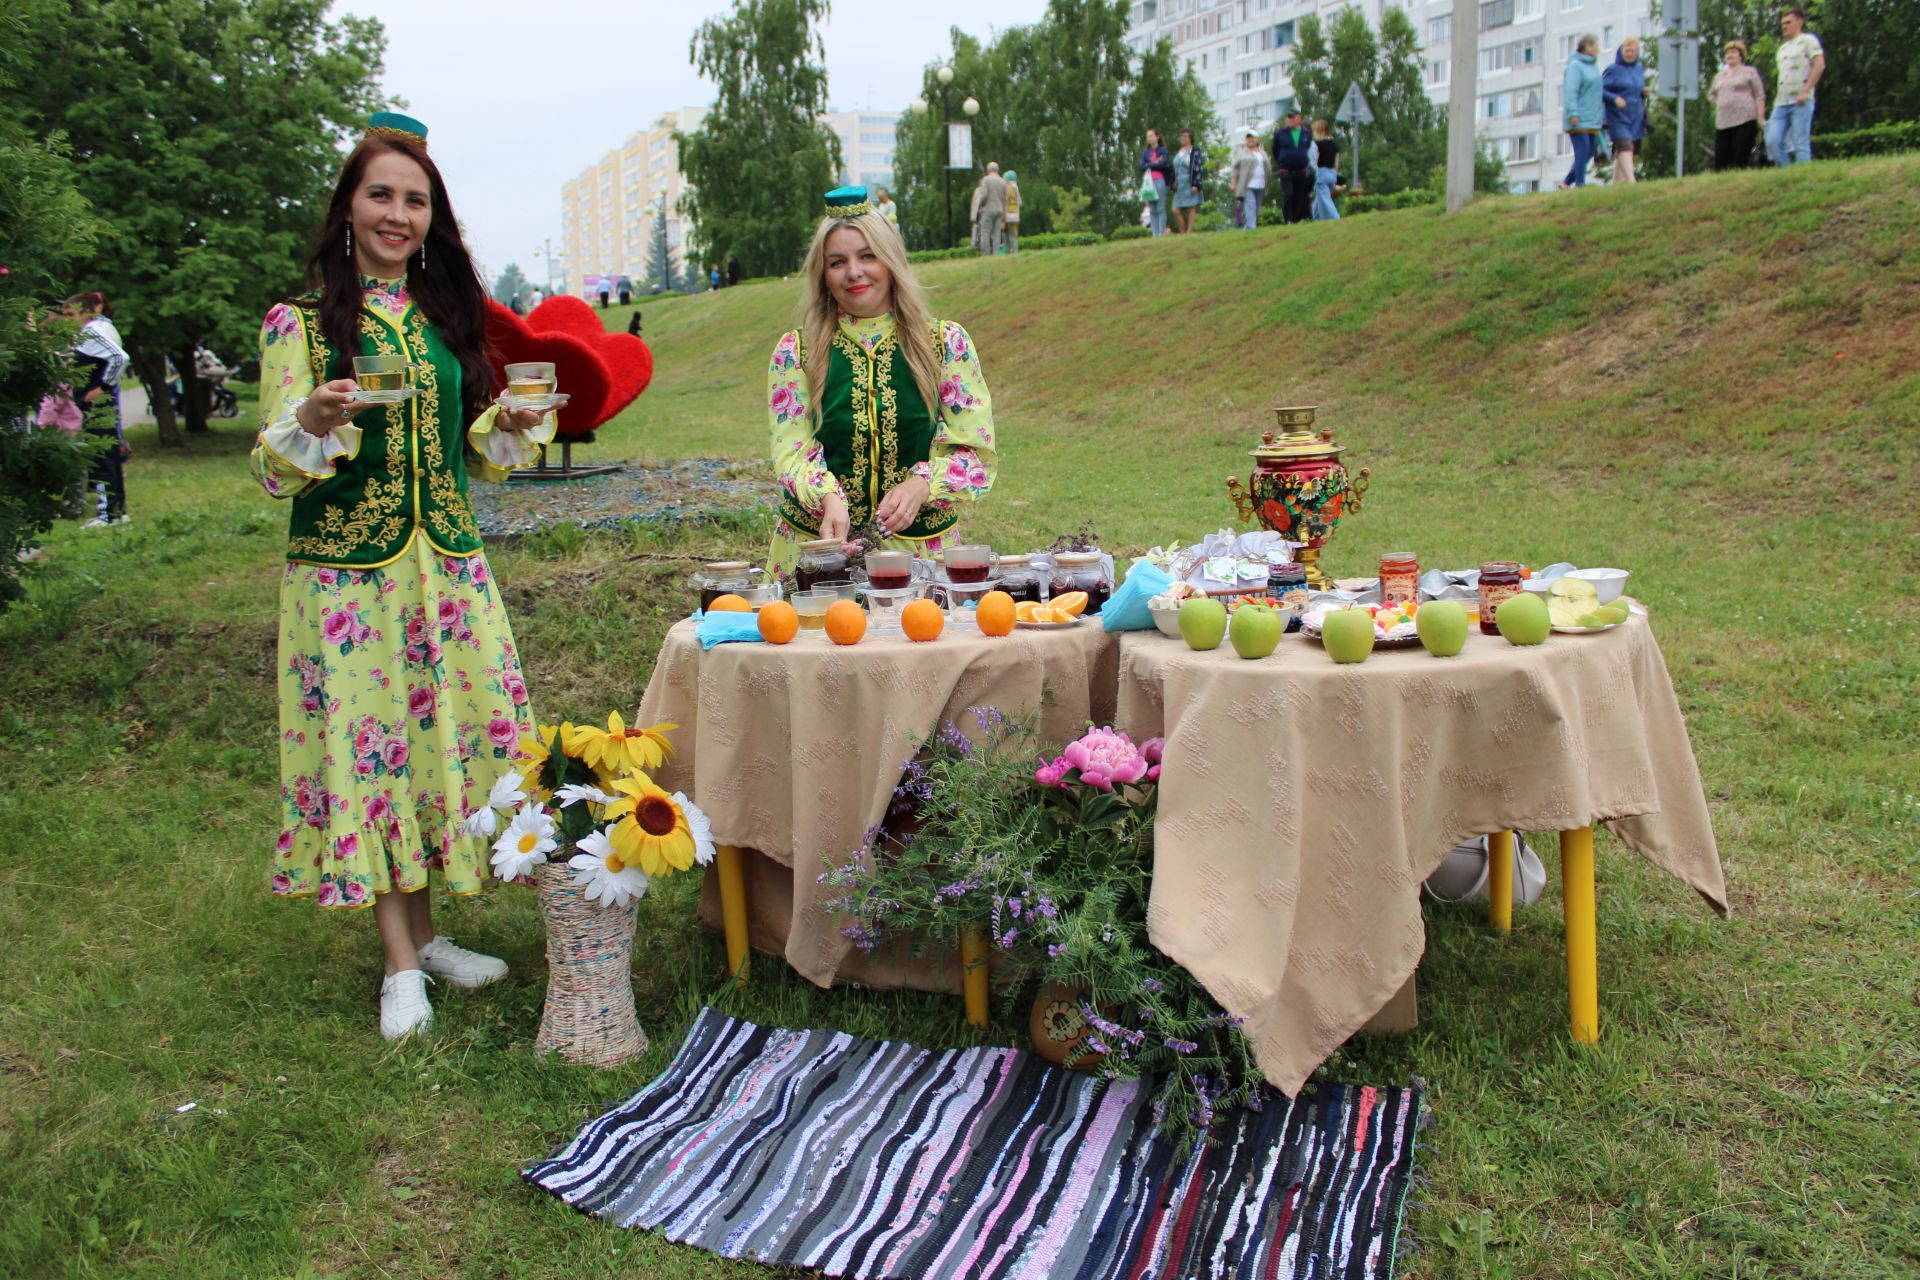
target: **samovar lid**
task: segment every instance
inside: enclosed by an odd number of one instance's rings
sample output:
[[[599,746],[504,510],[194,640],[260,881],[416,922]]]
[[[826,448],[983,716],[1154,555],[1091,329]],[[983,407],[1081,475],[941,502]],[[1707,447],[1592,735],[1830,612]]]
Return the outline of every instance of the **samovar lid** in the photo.
[[[1256,459],[1332,458],[1343,452],[1344,446],[1334,443],[1332,428],[1323,428],[1318,434],[1307,430],[1297,430],[1280,433],[1270,430],[1263,432],[1261,445],[1250,453]]]

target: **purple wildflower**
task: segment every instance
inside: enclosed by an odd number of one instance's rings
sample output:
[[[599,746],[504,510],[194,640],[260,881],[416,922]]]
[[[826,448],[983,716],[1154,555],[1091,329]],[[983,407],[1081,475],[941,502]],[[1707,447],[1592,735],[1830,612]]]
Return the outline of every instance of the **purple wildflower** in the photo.
[[[1174,1038],[1167,1038],[1164,1043],[1167,1048],[1180,1055],[1189,1055],[1197,1051],[1199,1046],[1196,1042]]]

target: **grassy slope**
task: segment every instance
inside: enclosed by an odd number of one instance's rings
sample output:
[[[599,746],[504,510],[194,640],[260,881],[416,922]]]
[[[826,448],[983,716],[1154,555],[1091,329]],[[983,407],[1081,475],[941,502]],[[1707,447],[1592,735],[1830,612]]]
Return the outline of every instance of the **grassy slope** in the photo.
[[[1589,1052],[1566,1043],[1557,897],[1524,912],[1510,942],[1490,938],[1472,909],[1431,909],[1418,1032],[1352,1046],[1334,1069],[1346,1079],[1426,1079],[1437,1113],[1409,1275],[1896,1275],[1916,1268],[1920,1037],[1915,1033],[1915,628],[1920,498],[1920,157],[1491,203],[1454,219],[1413,212],[1293,229],[930,265],[922,276],[982,348],[1006,447],[1001,485],[971,528],[1003,545],[1034,543],[1089,518],[1114,546],[1193,536],[1230,518],[1220,490],[1276,402],[1313,402],[1376,477],[1367,507],[1335,541],[1334,564],[1355,572],[1389,544],[1449,565],[1497,555],[1627,564],[1649,600],[1695,736],[1737,911],[1727,924],[1609,839],[1601,855],[1602,1045]],[[636,978],[654,1053],[607,1077],[534,1060],[541,941],[536,911],[518,892],[446,907],[445,928],[508,955],[519,974],[503,991],[445,995],[431,1044],[389,1051],[373,1037],[371,924],[266,901],[260,869],[273,812],[273,615],[281,514],[244,482],[244,439],[229,429],[180,457],[145,448],[130,473],[137,523],[108,535],[60,529],[31,606],[0,618],[1,924],[0,1081],[0,1274],[364,1274],[742,1276],[763,1273],[588,1222],[519,1188],[511,1169],[654,1071],[719,972],[718,948],[687,925],[690,882],[648,899]],[[638,696],[687,558],[758,543],[756,517],[726,525],[598,538],[551,536],[494,553],[544,714],[587,714]],[[757,454],[762,363],[793,302],[790,284],[647,304],[657,383],[603,438],[627,455]],[[956,1043],[968,1037],[949,1001],[811,989],[763,964],[732,1006],[749,1016]],[[183,1122],[157,1118],[191,1098],[227,1114]]]

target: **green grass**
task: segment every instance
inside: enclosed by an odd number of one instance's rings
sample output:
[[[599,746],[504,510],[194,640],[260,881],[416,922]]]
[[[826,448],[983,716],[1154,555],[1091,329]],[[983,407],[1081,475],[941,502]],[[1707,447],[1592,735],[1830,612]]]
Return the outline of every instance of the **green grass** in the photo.
[[[1230,520],[1221,488],[1279,402],[1316,402],[1375,485],[1331,555],[1352,572],[1389,544],[1451,566],[1494,556],[1626,565],[1653,616],[1693,731],[1736,912],[1722,923],[1674,880],[1601,837],[1601,1045],[1568,1043],[1557,890],[1496,940],[1473,908],[1430,909],[1416,1032],[1352,1043],[1329,1069],[1346,1080],[1427,1082],[1435,1114],[1406,1276],[1912,1276],[1920,1266],[1920,1037],[1916,1007],[1920,568],[1920,159],[1906,157],[1487,204],[1452,219],[1420,210],[1241,236],[1217,235],[924,267],[940,313],[967,323],[984,355],[1004,447],[1001,483],[969,528],[1003,546],[1032,545],[1090,518],[1114,548],[1197,536]],[[542,939],[531,897],[514,890],[441,906],[442,926],[511,960],[516,977],[489,993],[440,992],[438,1034],[422,1047],[385,1048],[373,1026],[379,957],[370,921],[269,900],[262,886],[275,809],[274,613],[284,515],[246,479],[243,434],[229,425],[171,455],[136,431],[130,527],[56,531],[28,604],[0,618],[0,932],[1,1274],[25,1276],[749,1276],[762,1272],[592,1222],[519,1185],[513,1170],[657,1071],[699,1003],[716,998],[751,1018],[954,1044],[970,1038],[951,1000],[815,989],[762,960],[744,995],[721,993],[719,946],[691,923],[693,882],[670,883],[645,901],[635,981],[653,1052],[607,1075],[535,1059]],[[493,550],[542,715],[584,714],[637,701],[691,559],[761,548],[762,515],[714,525],[535,540]],[[764,362],[794,303],[790,281],[643,304],[657,379],[597,451],[634,457],[760,453]]]

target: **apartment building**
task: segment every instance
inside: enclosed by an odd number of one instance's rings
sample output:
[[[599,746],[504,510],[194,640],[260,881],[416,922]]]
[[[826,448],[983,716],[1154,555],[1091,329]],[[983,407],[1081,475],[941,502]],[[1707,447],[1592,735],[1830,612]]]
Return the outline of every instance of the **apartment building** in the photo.
[[[895,144],[899,113],[880,113],[868,111],[825,112],[818,119],[840,138],[842,161],[838,181],[841,185],[892,186]]]
[[[672,134],[697,130],[705,115],[705,108],[689,107],[661,114],[647,129],[635,133],[563,186],[561,201],[565,291],[585,295],[588,281],[606,275],[627,275],[637,284],[650,272],[648,257],[656,209],[665,209],[669,249],[678,270],[687,230],[677,210],[685,185]]]
[[[1580,35],[1591,33],[1601,38],[1603,64],[1627,36],[1649,38],[1654,29],[1649,0],[1483,0],[1478,5],[1479,46],[1475,100],[1476,132],[1493,143],[1505,162],[1510,186],[1516,193],[1552,189],[1570,162],[1563,121],[1562,84],[1565,68]],[[1164,36],[1207,88],[1221,122],[1236,133],[1250,124],[1270,129],[1293,103],[1291,66],[1299,18],[1315,12],[1327,25],[1347,0],[1136,0],[1127,42],[1141,53]],[[1431,100],[1444,107],[1450,99],[1452,0],[1357,0],[1357,6],[1376,29],[1385,6],[1402,6],[1423,41],[1423,76]]]

